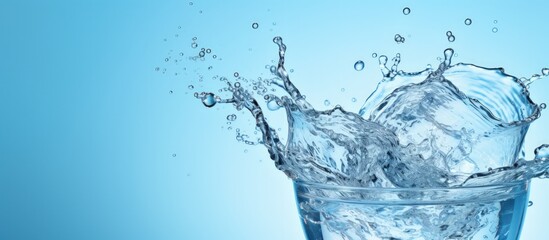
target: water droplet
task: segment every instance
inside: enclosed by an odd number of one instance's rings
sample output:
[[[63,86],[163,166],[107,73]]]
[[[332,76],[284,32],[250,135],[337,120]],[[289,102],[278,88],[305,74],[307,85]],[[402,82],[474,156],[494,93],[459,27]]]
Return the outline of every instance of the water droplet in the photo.
[[[549,76],[549,68],[543,68],[542,71],[541,70],[543,76]]]
[[[325,100],[324,103],[325,106],[329,106],[330,105],[330,101],[329,100]]]
[[[355,61],[354,68],[356,71],[360,71],[364,69],[364,62],[361,60],[360,60],[356,62]]]
[[[493,23],[496,24],[498,23],[498,20],[494,20]]]
[[[236,71],[233,75],[235,76],[233,77],[239,77],[239,73],[237,72]]]
[[[546,109],[546,107],[547,107],[545,103],[542,103],[539,105],[540,109]]]
[[[249,151],[246,149],[244,149],[244,153],[247,153]]]
[[[271,65],[270,68],[270,70],[272,74],[276,74],[276,69],[277,71],[276,66],[272,65]]]
[[[403,43],[405,42],[405,38],[400,35],[401,34],[396,34],[394,38],[395,42],[399,43]]]
[[[179,55],[181,56],[184,56],[184,53],[182,52],[181,51]]]
[[[466,18],[468,19],[465,19],[464,23],[466,24],[464,25],[471,25],[472,24],[472,20],[470,18]]]
[[[498,29],[499,28],[496,27],[492,28],[492,32],[495,33],[499,32],[498,31]]]
[[[204,51],[200,51],[199,53],[199,57],[204,57],[205,56],[205,52]]]
[[[189,85],[188,88],[189,89],[191,90],[195,88],[194,87],[193,85]]]
[[[191,44],[192,49],[193,48],[197,48],[198,46],[198,44],[194,42]]]
[[[173,152],[172,157],[176,157],[177,156],[175,152],[174,154]]]
[[[352,102],[356,102],[357,100],[357,99],[353,97],[351,100]]]
[[[217,58],[217,55],[213,55],[212,57],[213,59]]]
[[[207,54],[211,53],[211,49],[207,48],[209,49],[206,49],[206,53],[209,53]]]
[[[291,74],[292,73],[294,72],[294,69],[291,69],[289,70]]]
[[[447,31],[446,34],[448,37],[453,35],[451,31]]]
[[[377,57],[377,53],[372,53],[372,58],[376,58]]]
[[[214,96],[214,94],[210,93],[206,93],[202,98],[202,103],[207,107],[213,107],[216,103]]]
[[[345,92],[345,88],[341,88],[341,92]]]
[[[253,30],[254,29],[257,29],[258,27],[258,23],[254,22],[252,25]]]
[[[534,150],[535,158],[536,159],[545,159],[549,158],[549,144],[544,144],[538,147]]]
[[[173,94],[173,90],[170,90],[169,93],[172,94]]]
[[[411,11],[409,7],[405,7],[403,10],[403,14],[406,15],[410,14]]]
[[[529,201],[528,203],[528,207],[531,207],[533,205],[533,201]]]
[[[169,58],[165,58],[165,62],[168,62],[170,59]]]
[[[450,42],[454,42],[455,40],[455,36],[453,35],[449,36],[448,37],[448,41]]]
[[[229,115],[225,118],[229,121],[234,121],[238,118],[237,117],[235,114],[231,114]]]
[[[276,99],[273,99],[269,101],[268,100],[267,105],[268,109],[272,111],[275,111],[281,108],[280,103],[279,105]]]

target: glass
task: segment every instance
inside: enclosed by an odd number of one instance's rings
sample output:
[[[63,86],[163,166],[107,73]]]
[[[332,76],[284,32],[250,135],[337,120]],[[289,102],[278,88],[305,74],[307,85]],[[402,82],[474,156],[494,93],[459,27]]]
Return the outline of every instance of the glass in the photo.
[[[495,185],[453,188],[369,188],[351,187],[298,182],[294,182],[294,186],[299,213],[305,234],[308,240],[355,239],[366,239],[370,240],[379,239],[387,240],[406,239],[424,239],[428,240],[439,239],[519,239],[520,234],[528,202],[529,189],[530,181],[517,182]]]

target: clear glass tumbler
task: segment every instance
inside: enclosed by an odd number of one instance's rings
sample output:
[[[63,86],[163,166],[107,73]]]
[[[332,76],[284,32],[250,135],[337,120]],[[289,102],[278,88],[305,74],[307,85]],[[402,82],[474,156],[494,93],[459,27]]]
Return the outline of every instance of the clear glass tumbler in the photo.
[[[297,203],[300,217],[306,237],[310,240],[353,239],[382,240],[411,239],[417,240],[450,239],[519,239],[522,225],[528,203],[530,181],[522,181],[504,184],[454,188],[369,188],[351,187],[299,182],[294,182]]]

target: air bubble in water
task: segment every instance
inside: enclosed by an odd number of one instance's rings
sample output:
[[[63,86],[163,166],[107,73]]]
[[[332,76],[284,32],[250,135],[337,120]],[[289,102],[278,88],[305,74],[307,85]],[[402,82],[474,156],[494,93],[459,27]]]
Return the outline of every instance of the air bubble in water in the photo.
[[[455,36],[453,35],[449,36],[448,37],[448,41],[450,42],[454,42],[455,40]]]
[[[212,57],[213,59],[217,58],[217,55],[213,55]]]
[[[254,29],[257,29],[258,27],[258,23],[254,22],[252,25],[253,30]]]
[[[216,103],[214,96],[214,94],[210,93],[206,93],[202,98],[202,103],[207,107],[213,107]]]
[[[234,121],[238,118],[237,117],[235,114],[232,114],[228,115],[226,119],[229,121]]]
[[[205,56],[205,52],[204,51],[200,51],[199,54],[200,57],[204,57]]]
[[[468,19],[465,19],[464,23],[466,24],[464,25],[471,25],[472,24],[472,20],[470,18],[466,18]]]
[[[193,85],[189,85],[188,88],[189,89],[191,90],[195,88],[194,87]]]
[[[168,62],[169,60],[169,58],[165,58],[165,62]]]
[[[341,92],[345,92],[345,88],[341,88]]]
[[[211,49],[207,48],[209,49],[206,49],[206,53],[209,53],[207,54],[211,53]]]
[[[542,103],[539,105],[540,109],[546,109],[546,104],[544,103]]]
[[[169,93],[172,94],[173,94],[173,90],[170,90]]]
[[[405,7],[403,10],[403,14],[406,15],[410,14],[411,11],[409,7]]]
[[[360,71],[364,69],[364,62],[361,60],[360,60],[356,62],[355,61],[354,68],[356,71]]]
[[[492,32],[495,33],[499,32],[498,31],[498,29],[499,28],[496,27],[492,28]]]
[[[533,201],[529,201],[528,203],[528,207],[531,207],[533,205]]]
[[[160,69],[161,68],[157,67],[156,66],[155,71],[159,71]]]
[[[543,68],[542,71],[541,70],[543,76],[549,76],[549,68]]]
[[[377,57],[377,53],[372,53],[372,58],[376,58]]]
[[[269,101],[268,100],[267,105],[268,109],[272,111],[275,111],[281,108],[281,107],[277,102],[275,99],[273,99]]]
[[[494,20],[493,23],[496,24],[498,23],[498,20]]]
[[[276,66],[272,65],[271,64],[270,69],[271,73],[275,74],[277,69],[276,70]]]
[[[330,105],[330,101],[329,100],[325,100],[324,103],[325,106],[329,106]]]
[[[354,96],[351,100],[352,102],[356,102],[357,100]]]
[[[172,157],[176,157],[177,156],[175,152],[174,154],[173,152]]]
[[[194,42],[191,44],[192,49],[193,48],[197,48],[198,46],[198,44]]]
[[[239,77],[239,73],[237,72],[236,71],[233,75],[235,76],[233,77]]]
[[[447,31],[446,34],[449,38],[451,36],[454,34],[450,31]]]

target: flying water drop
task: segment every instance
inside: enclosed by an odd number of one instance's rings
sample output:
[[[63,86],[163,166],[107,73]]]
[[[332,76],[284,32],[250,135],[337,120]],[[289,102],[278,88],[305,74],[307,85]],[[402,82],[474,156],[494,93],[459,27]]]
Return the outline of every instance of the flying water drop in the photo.
[[[410,14],[411,11],[409,7],[405,7],[403,10],[403,14],[406,15]]]
[[[364,62],[361,60],[360,60],[356,62],[355,61],[354,68],[356,71],[360,71],[364,69]]]
[[[468,19],[465,19],[464,23],[466,24],[464,25],[471,25],[472,24],[472,20],[470,18],[466,18]]]

